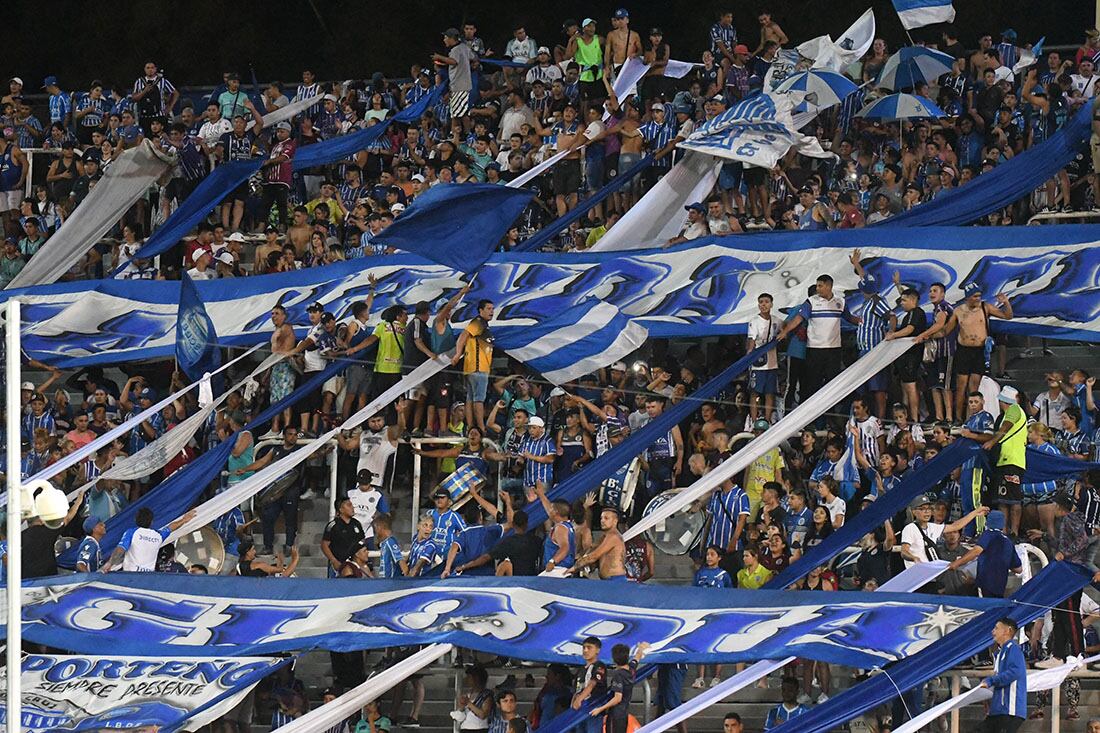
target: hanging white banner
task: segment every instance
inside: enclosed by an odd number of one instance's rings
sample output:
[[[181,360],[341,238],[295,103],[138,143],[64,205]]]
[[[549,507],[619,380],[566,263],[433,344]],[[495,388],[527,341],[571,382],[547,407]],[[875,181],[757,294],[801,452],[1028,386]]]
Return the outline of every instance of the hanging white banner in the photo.
[[[165,153],[145,139],[140,145],[125,151],[109,165],[103,176],[81,204],[8,285],[6,290],[55,282],[119,221],[125,212],[160,178],[176,164],[176,157]]]
[[[894,733],[915,733],[942,716],[963,706],[991,699],[992,689],[976,686],[970,690],[947,700],[929,709],[894,729]],[[1064,664],[1051,669],[1028,671],[1027,676],[1027,692],[1033,692],[1052,689],[1058,686],[1075,670],[1100,659],[1100,654],[1084,659],[1072,658]]]
[[[192,519],[172,532],[167,542],[201,528],[270,485],[278,478],[293,469],[342,431],[356,427],[409,391],[420,385],[431,377],[450,366],[449,356],[438,356],[421,364],[396,384],[371,401],[366,407],[352,415],[338,427],[318,436],[314,441],[275,461],[246,479],[237,483],[198,506]]]
[[[589,251],[617,251],[648,248],[657,243],[663,243],[678,235],[686,218],[684,207],[691,203],[702,201],[713,188],[717,181],[722,162],[709,155],[687,151],[679,162],[656,184],[592,247]]]
[[[233,708],[264,677],[291,660],[262,657],[192,658],[129,657],[31,654],[24,657],[21,671],[22,701],[21,721],[23,733],[45,733],[49,731],[93,731],[113,729],[153,729],[194,731],[214,721]],[[6,721],[6,705],[0,701],[0,718]],[[0,686],[6,682],[6,670],[0,667]]]
[[[670,516],[685,509],[752,464],[755,460],[797,433],[902,355],[913,343],[912,337],[882,342],[823,387],[742,449],[628,529],[624,536],[625,541],[637,536]]]

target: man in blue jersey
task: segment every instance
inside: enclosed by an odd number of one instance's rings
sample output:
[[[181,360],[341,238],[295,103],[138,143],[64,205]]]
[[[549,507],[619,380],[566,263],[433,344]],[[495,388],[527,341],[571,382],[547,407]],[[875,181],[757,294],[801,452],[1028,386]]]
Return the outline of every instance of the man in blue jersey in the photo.
[[[77,554],[76,571],[81,572],[97,572],[102,564],[102,557],[100,543],[106,532],[105,524],[97,516],[89,516],[84,520],[83,529],[87,535],[80,543]]]
[[[984,396],[979,392],[970,392],[967,398],[967,407],[969,415],[960,433],[961,437],[984,443],[994,434],[994,420],[991,414],[984,409]],[[984,470],[978,463],[977,458],[969,458],[961,467],[960,480],[960,500],[963,514],[968,513],[980,505],[984,479]],[[984,526],[984,520],[979,517],[976,524],[971,522],[963,530],[964,535],[971,537],[978,533]]]
[[[856,342],[861,357],[883,341],[889,328],[889,317],[892,309],[885,299],[879,292],[879,283],[873,274],[865,272],[861,262],[861,251],[855,248],[850,258],[855,272],[860,278],[858,286],[864,301],[859,311],[861,322],[856,331]],[[869,380],[865,387],[865,391],[873,393],[875,402],[875,414],[880,419],[885,419],[889,381],[889,369],[884,369]]]
[[[986,733],[1016,733],[1027,717],[1027,668],[1025,658],[1017,639],[1018,629],[1017,622],[1005,616],[996,623],[992,632],[993,639],[998,648],[994,656],[994,674],[983,679],[981,686],[992,690],[993,694],[984,728]]]
[[[543,570],[549,572],[558,567],[568,569],[575,563],[576,551],[576,541],[574,528],[571,519],[571,508],[569,502],[562,500],[549,501],[542,486],[536,485],[535,492],[547,515],[548,529],[544,543],[543,556]]]
[[[477,503],[467,503],[463,509],[463,516],[467,526],[455,536],[448,552],[441,578],[447,578],[456,569],[489,552],[503,538],[504,528],[500,523],[483,524],[482,519],[482,509],[496,514],[496,508],[476,492],[476,487],[471,489],[471,494]],[[494,574],[494,568],[488,564],[470,568],[464,574],[474,576],[490,576]]]
[[[379,561],[378,578],[391,579],[407,574],[407,564],[403,556],[400,545],[393,536],[392,529],[392,520],[390,515],[383,513],[375,516],[373,522],[375,538],[380,554]]]
[[[435,506],[429,513],[433,523],[433,530],[430,538],[436,546],[439,557],[444,558],[448,555],[452,544],[458,533],[465,529],[467,525],[461,516],[451,508],[452,500],[449,492],[445,489],[439,488],[433,494],[433,499]]]
[[[809,711],[808,707],[797,702],[799,691],[799,680],[795,677],[784,677],[781,686],[781,696],[782,702],[768,712],[764,726],[766,732]]]

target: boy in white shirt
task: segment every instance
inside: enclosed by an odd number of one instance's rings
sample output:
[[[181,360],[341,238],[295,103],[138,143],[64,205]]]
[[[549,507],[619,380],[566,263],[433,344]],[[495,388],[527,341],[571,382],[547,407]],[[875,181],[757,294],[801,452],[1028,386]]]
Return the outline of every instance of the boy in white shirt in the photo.
[[[750,420],[754,422],[758,417],[760,397],[764,399],[764,419],[771,420],[773,416],[774,401],[778,390],[778,360],[776,349],[773,348],[755,361],[751,369],[749,379],[750,395]],[[782,321],[771,313],[774,297],[766,292],[758,296],[758,316],[751,319],[748,325],[747,348],[750,352],[756,348],[776,340],[783,326]]]

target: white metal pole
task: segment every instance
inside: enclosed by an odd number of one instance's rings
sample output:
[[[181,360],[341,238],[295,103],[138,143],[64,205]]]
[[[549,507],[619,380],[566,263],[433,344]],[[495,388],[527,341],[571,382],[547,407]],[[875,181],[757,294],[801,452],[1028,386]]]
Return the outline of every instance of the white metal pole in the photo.
[[[8,500],[6,529],[8,542],[7,561],[7,628],[6,651],[7,733],[21,733],[21,485],[20,423],[21,419],[20,373],[20,302],[13,297],[6,303],[6,352],[5,377],[7,477]]]

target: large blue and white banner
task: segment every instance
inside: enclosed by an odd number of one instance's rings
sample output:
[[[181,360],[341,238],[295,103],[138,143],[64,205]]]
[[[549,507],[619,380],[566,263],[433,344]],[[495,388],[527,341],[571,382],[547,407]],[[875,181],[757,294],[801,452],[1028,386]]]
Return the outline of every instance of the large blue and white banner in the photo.
[[[24,733],[67,732],[159,728],[163,730],[197,730],[230,710],[264,677],[292,660],[251,657],[218,658],[83,656],[30,654],[23,658],[21,670],[22,702],[21,722]],[[6,704],[0,700],[0,720],[6,721]],[[0,669],[0,686],[5,682],[5,669]]]
[[[23,636],[33,641],[81,652],[105,648],[126,654],[247,655],[316,648],[347,650],[445,642],[484,652],[549,662],[577,662],[584,637],[598,635],[605,644],[651,642],[649,662],[730,662],[796,656],[859,667],[877,666],[911,655],[984,612],[1006,612],[1012,604],[1002,599],[927,597],[888,593],[802,593],[669,587],[547,578],[492,578],[347,582],[298,579],[263,579],[136,573],[78,575],[32,581],[23,584]]]
[[[677,147],[755,166],[771,169],[794,147],[801,154],[814,158],[834,159],[835,155],[822,149],[820,142],[816,137],[801,134],[793,127],[792,112],[794,102],[788,94],[756,94],[701,125],[688,139],[678,143]]]
[[[809,283],[822,273],[830,273],[854,312],[863,301],[848,259],[854,247],[862,250],[864,267],[885,283],[895,270],[925,295],[933,282],[946,283],[949,301],[961,302],[963,283],[978,282],[989,301],[1000,291],[1009,296],[1015,314],[1012,321],[991,320],[994,331],[1100,341],[1100,227],[1070,225],[1055,227],[974,228],[932,228],[913,230],[860,230],[787,234],[757,234],[750,237],[710,237],[667,249],[568,254],[510,253],[493,255],[479,271],[455,320],[468,321],[479,298],[492,299],[498,308],[491,327],[532,324],[595,297],[614,306],[658,337],[743,333],[749,320],[757,314],[757,295],[772,293],[777,309],[801,306]],[[169,356],[173,353],[179,287],[177,283],[100,280],[87,283],[65,283],[13,291],[23,300],[23,348],[36,359],[67,366]],[[367,297],[371,273],[379,279],[375,309],[423,300],[438,305],[464,285],[462,274],[412,255],[369,258],[287,273],[195,283],[223,344],[250,345],[270,338],[270,307],[280,302],[302,334],[308,322],[307,305],[319,301],[340,319],[349,317],[352,304]]]
[[[220,365],[220,350],[217,343],[217,334],[213,323],[203,304],[193,281],[185,271],[180,282],[180,298],[177,318],[175,355],[178,366],[192,381],[198,381],[206,373],[214,373]]]

